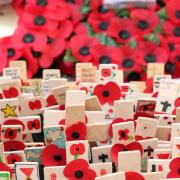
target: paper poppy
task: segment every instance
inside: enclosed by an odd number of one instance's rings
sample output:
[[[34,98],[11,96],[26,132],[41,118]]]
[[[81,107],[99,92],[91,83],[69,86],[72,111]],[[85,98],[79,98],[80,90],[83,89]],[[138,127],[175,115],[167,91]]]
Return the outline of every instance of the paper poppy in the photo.
[[[137,56],[137,62],[135,62],[145,66],[149,63],[166,63],[168,59],[168,55],[166,50],[165,49],[161,47],[157,47],[153,42],[149,42],[145,41],[147,42],[141,42],[137,48],[136,50]]]
[[[178,1],[175,0],[171,0],[170,2],[169,0],[166,6],[167,12],[169,17],[171,21],[177,24],[180,24],[180,4],[176,2]]]
[[[152,115],[146,112],[136,112],[134,115],[134,119],[137,120],[139,116],[140,117],[145,117],[154,118],[154,115]]]
[[[4,150],[5,151],[15,151],[24,150],[25,148],[25,146],[23,142],[17,141],[5,141],[7,142],[3,142]]]
[[[87,161],[83,159],[78,159],[71,161],[64,169],[63,173],[66,178],[75,180],[78,179],[85,180],[89,179],[87,180],[94,180],[96,176],[96,174],[93,170],[89,168],[89,165]]]
[[[172,160],[169,165],[170,171],[167,175],[167,178],[180,178],[180,158],[179,157],[172,159]]]
[[[135,28],[133,23],[130,19],[126,18],[124,19],[118,19],[118,20],[116,19],[111,21],[108,31],[108,35],[116,39],[117,42],[122,43],[126,43],[130,41],[134,36],[135,38]]]
[[[65,2],[70,4],[79,5],[79,6],[83,5],[83,0],[64,0]]]
[[[8,167],[5,163],[1,162],[0,163],[0,171],[7,172],[11,173],[10,174],[11,179],[12,177],[12,171],[9,166]]]
[[[49,107],[57,104],[57,102],[54,96],[55,95],[51,95],[47,96],[46,100],[47,104],[46,107]]]
[[[12,37],[12,42],[15,48],[19,49],[26,48],[32,48],[37,51],[41,51],[44,47],[46,45],[47,39],[45,32],[33,30],[26,27],[22,25],[20,26],[18,26],[18,27],[15,31],[14,35]]]
[[[163,154],[157,154],[157,157],[160,159],[170,159],[171,157],[171,153],[165,153]]]
[[[111,46],[106,46],[101,44],[97,44],[97,45],[92,46],[91,52],[92,52],[93,57],[92,61],[95,66],[98,66],[100,64],[113,64],[113,63],[117,64],[119,61],[119,57],[116,50],[118,50],[115,47]]]
[[[84,140],[86,139],[87,130],[86,129],[86,125],[84,123],[80,122],[77,123],[72,125],[66,129],[66,137],[67,141],[71,141]]]
[[[40,129],[41,125],[40,120],[39,119],[35,119],[31,121],[28,121],[27,124],[27,128],[30,130],[36,129]]]
[[[113,18],[109,19],[100,17],[96,14],[92,12],[88,17],[88,21],[92,28],[95,32],[100,33],[107,32],[110,24],[110,22],[112,19]]]
[[[104,77],[111,77],[111,69],[107,68],[105,68],[101,70],[101,76]]]
[[[140,71],[141,69],[141,65],[136,62],[137,56],[134,49],[133,49],[129,46],[121,46],[117,49],[117,53],[119,56],[119,62],[118,64],[120,69],[124,70],[125,72],[130,71]]]
[[[70,47],[72,51],[72,53],[77,60],[81,62],[88,62],[92,60],[92,56],[91,49],[92,46],[98,44],[98,40],[95,38],[88,37],[87,35],[77,35],[73,37],[72,37],[70,41]]]
[[[159,18],[154,11],[147,9],[134,9],[131,13],[131,17],[132,19],[135,23],[136,30],[139,35],[150,33],[154,30],[154,29],[159,23]]]
[[[141,156],[143,152],[143,148],[141,144],[137,142],[133,142],[125,146],[124,144],[117,144],[113,145],[110,151],[111,156],[113,161],[117,164],[118,162],[118,153],[124,151],[130,151],[139,150],[141,152]]]
[[[125,172],[125,174],[126,180],[133,180],[131,179],[140,180],[145,180],[145,178],[139,173],[131,171],[127,171],[129,172]]]
[[[95,87],[93,93],[93,94],[97,96],[99,100],[102,105],[106,103],[108,103],[112,105],[113,105],[115,100],[119,100],[121,96],[121,92],[120,88],[116,83],[112,82],[109,82],[107,83],[103,85],[104,84],[100,84],[96,86]]]
[[[17,89],[15,87],[11,87],[8,89],[4,89],[3,92],[4,97],[8,99],[11,98],[16,98],[18,95],[19,94]]]
[[[180,26],[175,24],[170,21],[164,21],[163,23],[163,27],[162,25],[164,32],[165,32],[167,36],[171,36],[175,38],[179,38],[180,36]]]
[[[103,0],[92,0],[90,1],[90,5],[91,7],[93,12],[95,13],[100,17],[108,19],[109,18],[113,18],[111,17],[115,16],[115,14],[112,9],[110,9],[104,6]]]
[[[15,164],[15,162],[21,162],[22,160],[21,156],[20,156],[16,154],[11,154],[6,157],[7,159],[7,163],[10,164]]]
[[[80,144],[75,144],[71,145],[70,150],[71,154],[75,157],[75,159],[80,155],[84,154],[85,150],[85,147],[83,143],[78,143]]]
[[[152,93],[153,91],[154,79],[155,78],[151,77],[147,79],[145,83],[146,86],[144,90],[144,93]]]
[[[3,123],[3,125],[21,125],[23,130],[25,129],[25,126],[23,122],[17,119],[7,119],[9,120],[5,120]]]
[[[4,133],[4,137],[7,139],[13,140],[16,139],[18,131],[17,133],[17,129],[7,128]]]
[[[178,97],[175,101],[174,103],[175,107],[179,107],[180,105],[180,97]]]
[[[66,150],[62,148],[60,148],[56,145],[55,144],[51,144],[47,146],[42,150],[41,156],[42,164],[45,166],[62,166],[66,165]]]
[[[123,130],[120,129],[118,130],[119,140],[128,140],[129,138],[129,131],[130,130],[126,129]]]

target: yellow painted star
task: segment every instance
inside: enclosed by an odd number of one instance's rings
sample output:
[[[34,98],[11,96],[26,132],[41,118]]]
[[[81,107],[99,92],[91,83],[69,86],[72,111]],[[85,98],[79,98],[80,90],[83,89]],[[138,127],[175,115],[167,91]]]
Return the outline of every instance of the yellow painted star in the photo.
[[[4,116],[5,118],[12,117],[17,117],[17,115],[15,111],[17,107],[16,106],[12,106],[12,107],[7,104],[6,103],[6,107],[3,109],[0,110],[3,112],[4,112]]]

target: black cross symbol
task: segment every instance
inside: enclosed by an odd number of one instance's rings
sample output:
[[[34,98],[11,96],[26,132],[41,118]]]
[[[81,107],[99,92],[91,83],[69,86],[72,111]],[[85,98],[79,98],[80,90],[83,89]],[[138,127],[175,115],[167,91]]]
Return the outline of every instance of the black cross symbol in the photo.
[[[143,149],[145,150],[143,151],[148,153],[148,156],[152,156],[151,155],[152,152],[153,154],[154,150],[151,146],[148,146],[147,149]]]
[[[167,111],[168,107],[171,107],[171,104],[167,103],[169,102],[167,101],[159,103],[163,105],[162,111],[165,112]]]
[[[106,159],[108,159],[108,155],[107,154],[103,154],[102,152],[102,154],[98,156],[98,159],[103,162],[106,162]]]

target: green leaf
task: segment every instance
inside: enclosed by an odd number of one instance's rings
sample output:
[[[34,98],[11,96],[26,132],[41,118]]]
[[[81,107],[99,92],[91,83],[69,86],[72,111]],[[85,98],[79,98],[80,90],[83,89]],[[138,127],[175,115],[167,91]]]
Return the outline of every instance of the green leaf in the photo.
[[[130,135],[129,138],[129,140],[134,140],[134,136],[132,135]]]
[[[135,39],[131,39],[128,43],[129,46],[134,49],[135,47],[136,49],[137,43]]]
[[[160,23],[159,25],[155,27],[153,31],[155,32],[153,33],[162,33],[163,32],[162,25]]]
[[[89,5],[89,0],[84,0],[83,4],[85,5]]]
[[[123,17],[129,17],[130,15],[129,11],[126,9],[115,9],[115,11],[116,15],[122,18]]]
[[[74,155],[74,160],[76,160],[79,156],[79,154],[75,154],[77,155]]]
[[[148,41],[151,41],[158,45],[160,44],[160,41],[157,35],[153,33],[145,36],[144,35],[144,39]]]
[[[81,10],[81,13],[85,15],[89,13],[91,10],[90,6],[82,6],[80,12]]]
[[[96,34],[95,36],[97,37],[102,44],[112,46],[117,46],[118,45],[115,40],[110,37],[106,34]]]
[[[90,25],[86,22],[87,23],[84,23],[87,29],[90,36],[93,36],[95,34],[93,30]]]
[[[76,62],[76,60],[73,56],[70,49],[67,49],[66,54],[65,52],[64,59],[63,60],[67,62]]]
[[[169,18],[165,7],[163,8],[161,8],[157,13],[157,14],[160,18],[167,19]]]

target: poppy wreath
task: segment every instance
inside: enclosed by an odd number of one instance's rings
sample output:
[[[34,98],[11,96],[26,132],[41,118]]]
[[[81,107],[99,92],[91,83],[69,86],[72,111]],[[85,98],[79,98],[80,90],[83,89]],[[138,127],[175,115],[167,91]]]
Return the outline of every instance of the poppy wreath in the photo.
[[[53,2],[50,0],[13,0],[12,5],[19,17],[17,27],[12,36],[5,37],[0,39],[0,54],[1,58],[0,65],[0,71],[9,64],[10,60],[25,60],[27,63],[28,78],[37,77],[40,69],[45,68],[59,68],[63,74],[71,75],[75,75],[75,64],[78,62],[91,62],[96,66],[103,64],[116,63],[125,73],[125,81],[136,80],[146,80],[145,73],[147,63],[160,62],[165,63],[165,67],[166,73],[171,74],[174,78],[180,76],[180,4],[177,4],[177,0],[159,1],[152,7],[143,8],[137,7],[132,7],[124,9],[107,9],[103,4],[103,0],[54,0]],[[7,97],[16,96],[17,92],[11,90],[5,93]]]

